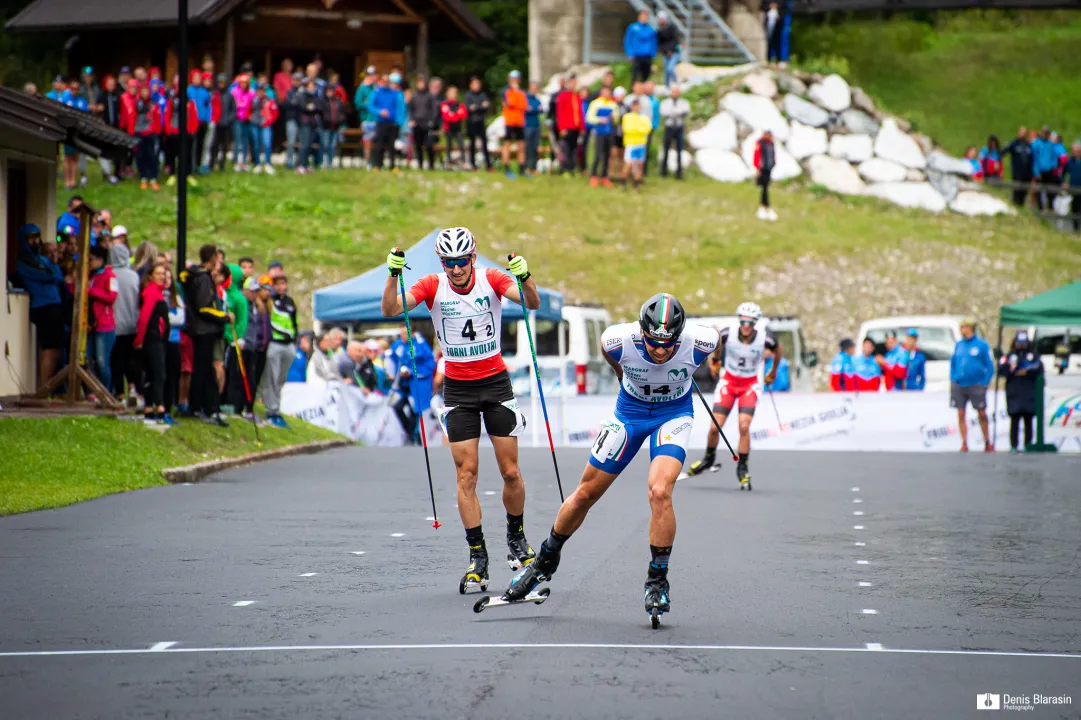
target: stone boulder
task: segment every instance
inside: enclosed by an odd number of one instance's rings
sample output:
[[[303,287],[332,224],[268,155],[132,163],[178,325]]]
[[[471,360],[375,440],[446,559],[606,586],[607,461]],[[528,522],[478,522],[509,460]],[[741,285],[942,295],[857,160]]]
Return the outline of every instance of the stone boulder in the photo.
[[[502,140],[505,134],[505,126],[503,117],[500,115],[491,123],[487,126],[486,133],[486,139],[489,151],[498,151],[501,147]]]
[[[777,86],[781,92],[790,94],[801,95],[805,95],[808,90],[808,86],[799,79],[793,76],[785,74],[780,74],[776,79]]]
[[[862,111],[873,117],[877,117],[877,112],[873,102],[868,94],[858,87],[851,88],[852,107]]]
[[[859,163],[869,159],[873,156],[873,141],[869,135],[834,135],[830,138],[829,155],[835,158],[846,160],[853,163]]]
[[[737,153],[714,148],[706,148],[695,153],[694,160],[699,169],[707,176],[715,180],[723,182],[743,182],[754,177],[755,173],[742,159]]]
[[[750,126],[756,133],[767,129],[771,130],[776,140],[783,141],[787,139],[789,134],[789,125],[773,103],[767,98],[751,94],[731,92],[721,97],[720,108],[729,112],[738,120]]]
[[[926,174],[928,183],[944,198],[947,203],[952,202],[959,192],[959,182],[957,177],[951,174],[941,172],[928,168]]]
[[[846,161],[825,155],[817,155],[808,159],[807,166],[812,182],[825,187],[830,191],[846,195],[861,195],[866,193],[866,186],[853,166]]]
[[[911,133],[911,137],[918,145],[925,155],[933,151],[934,149],[934,142],[926,135],[919,133]]]
[[[908,182],[923,182],[927,180],[925,173],[919,170],[913,169],[908,169],[904,179]]]
[[[858,171],[860,176],[868,182],[877,183],[885,183],[902,182],[907,179],[908,170],[900,164],[880,158],[872,158],[859,164]]]
[[[920,209],[938,213],[944,211],[947,206],[946,202],[940,194],[928,183],[904,183],[882,183],[870,185],[867,190],[867,194],[886,200],[902,207]]]
[[[926,160],[920,147],[910,136],[900,130],[895,120],[890,117],[883,121],[879,132],[874,141],[874,154],[881,158],[894,161],[908,168],[921,169],[926,168]]]
[[[836,74],[831,74],[811,87],[809,91],[809,96],[812,101],[829,111],[839,113],[851,107],[851,94],[849,85],[843,78]]]
[[[781,143],[776,141],[775,134],[775,165],[770,176],[774,180],[785,180],[797,177],[803,173],[799,164],[785,148]],[[761,137],[761,133],[756,132],[746,138],[741,144],[741,156],[748,167],[753,169],[754,165],[753,161],[754,157],[755,145]]]
[[[795,120],[791,124],[790,138],[785,142],[785,147],[795,160],[802,160],[812,156],[826,154],[828,147],[828,135],[824,129],[809,127]]]
[[[689,133],[687,139],[690,146],[697,150],[709,148],[724,150],[733,150],[738,146],[736,121],[732,115],[726,112],[722,112],[710,119],[705,126]]]
[[[743,80],[743,84],[752,94],[768,98],[772,98],[778,94],[778,89],[776,84],[768,72],[760,72],[747,75]]]
[[[673,174],[677,172],[677,153],[673,146],[670,150],[668,160],[668,171]],[[691,152],[684,150],[681,155],[682,168],[685,172],[694,162],[694,157]],[[664,160],[664,152],[663,145],[658,149],[657,156],[658,167]]]
[[[940,172],[957,174],[967,176],[971,176],[973,172],[972,166],[968,160],[960,158],[951,157],[938,151],[930,152],[926,157],[926,165],[929,170],[934,170]]]
[[[1014,209],[1000,199],[982,192],[968,191],[961,191],[949,204],[949,208],[955,212],[968,216],[981,215],[1014,214]]]
[[[878,133],[880,126],[878,122],[872,117],[864,112],[853,108],[841,112],[841,119],[844,126],[852,133],[874,136]]]
[[[783,105],[783,110],[788,117],[805,125],[813,127],[823,127],[830,121],[830,114],[813,103],[809,102],[794,94],[789,93],[784,96]]]

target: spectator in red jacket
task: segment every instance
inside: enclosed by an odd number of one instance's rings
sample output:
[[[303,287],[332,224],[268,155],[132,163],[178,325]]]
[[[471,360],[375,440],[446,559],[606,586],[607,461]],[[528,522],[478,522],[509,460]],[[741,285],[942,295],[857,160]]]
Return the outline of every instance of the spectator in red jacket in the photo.
[[[282,61],[280,71],[274,75],[272,83],[276,100],[284,103],[286,97],[288,93],[293,86],[292,77],[294,70],[294,63],[289,57]]]
[[[90,303],[88,317],[91,333],[87,339],[87,347],[93,363],[94,373],[106,388],[111,387],[110,359],[116,336],[116,328],[113,307],[117,297],[117,286],[116,277],[108,262],[108,250],[102,242],[90,248],[89,259],[89,280],[87,288],[87,296]]]
[[[166,268],[158,263],[145,275],[141,297],[141,307],[133,348],[141,353],[142,367],[145,382],[144,391],[145,402],[144,421],[148,424],[173,424],[171,417],[166,413],[164,405],[164,390],[166,375],[166,346],[170,332],[168,316],[168,306],[163,293],[166,282]]]
[[[165,160],[167,171],[177,172],[177,160],[181,151],[187,153],[190,169],[197,167],[194,155],[195,144],[194,140],[199,128],[198,112],[196,102],[189,97],[187,103],[186,123],[187,131],[187,144],[183,149],[180,147],[179,124],[181,117],[179,93],[179,75],[174,75],[172,89],[166,105],[165,118]],[[175,184],[175,173],[168,181],[169,186]],[[189,175],[188,180],[190,184],[194,184],[194,177]]]
[[[265,172],[272,175],[276,172],[271,163],[271,154],[273,146],[273,126],[279,115],[279,108],[274,99],[269,96],[266,85],[261,83],[256,87],[256,95],[252,103],[249,117],[250,133],[249,137],[253,138],[253,172],[258,173]]]
[[[139,87],[137,82],[133,80],[129,80],[120,99],[120,113],[119,128],[131,134],[135,133],[129,129],[133,124],[135,116],[135,106],[138,99],[139,91]]]
[[[561,172],[574,172],[576,168],[576,152],[580,135],[585,127],[581,102],[578,96],[576,79],[573,75],[567,78],[564,88],[556,97],[556,128],[563,145],[563,161]]]
[[[446,141],[447,162],[449,166],[452,151],[455,143],[457,143],[463,168],[465,166],[467,157],[464,138],[464,125],[468,115],[468,111],[465,105],[458,101],[458,89],[454,86],[449,86],[446,92],[446,99],[440,104],[440,112],[442,119]]]
[[[136,150],[136,165],[141,182],[140,187],[145,190],[149,184],[156,192],[159,188],[157,181],[158,175],[158,139],[162,126],[162,120],[157,102],[152,98],[149,86],[145,85],[139,87],[139,95],[135,103],[133,112],[128,119],[129,123],[126,129],[128,133],[139,138],[139,143]]]
[[[765,129],[755,146],[753,162],[756,172],[756,182],[761,188],[761,200],[757,215],[758,219],[773,221],[777,221],[777,214],[770,206],[768,190],[772,171],[775,165],[776,154],[771,131]]]

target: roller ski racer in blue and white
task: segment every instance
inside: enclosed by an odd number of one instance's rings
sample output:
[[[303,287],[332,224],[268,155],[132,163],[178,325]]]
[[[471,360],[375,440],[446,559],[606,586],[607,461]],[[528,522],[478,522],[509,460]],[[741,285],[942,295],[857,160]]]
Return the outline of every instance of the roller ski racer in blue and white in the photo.
[[[602,352],[620,380],[621,387],[613,416],[603,425],[577,488],[562,504],[549,536],[542,544],[535,561],[513,578],[502,598],[508,602],[521,602],[541,583],[551,578],[558,566],[563,543],[580,527],[591,507],[600,499],[648,439],[651,461],[647,480],[651,510],[650,535],[651,558],[645,585],[645,608],[656,628],[659,615],[671,609],[667,574],[676,526],[671,494],[683,464],[693,424],[692,377],[696,368],[716,350],[719,340],[718,330],[687,322],[683,308],[675,297],[664,292],[651,298],[641,309],[639,322],[612,326],[602,334]]]

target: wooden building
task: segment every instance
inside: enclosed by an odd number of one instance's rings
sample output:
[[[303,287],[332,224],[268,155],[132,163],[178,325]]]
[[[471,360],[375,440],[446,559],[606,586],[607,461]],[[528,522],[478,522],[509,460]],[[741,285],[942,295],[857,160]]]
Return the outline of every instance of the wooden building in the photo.
[[[427,70],[427,49],[431,41],[478,41],[492,38],[491,30],[460,0],[189,0],[189,54],[191,66],[198,67],[206,55],[214,59],[217,70],[231,75],[248,62],[255,72],[275,73],[285,57],[301,67],[318,55],[326,68],[339,72],[344,85],[351,88],[368,64],[387,72],[396,63],[410,72]],[[55,31],[70,32],[74,40],[69,53],[70,72],[89,65],[95,69],[98,79],[125,66],[159,66],[169,78],[177,69],[177,3],[173,0],[36,0],[7,23],[9,32]]]

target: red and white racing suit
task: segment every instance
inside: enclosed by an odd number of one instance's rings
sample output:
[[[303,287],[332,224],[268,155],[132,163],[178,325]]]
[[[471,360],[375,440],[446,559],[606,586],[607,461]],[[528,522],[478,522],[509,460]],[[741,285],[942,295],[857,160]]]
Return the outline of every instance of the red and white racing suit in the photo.
[[[714,412],[727,416],[738,401],[740,414],[754,415],[758,394],[758,369],[763,360],[765,350],[775,351],[777,347],[776,340],[765,332],[761,327],[757,326],[749,342],[745,342],[739,335],[739,324],[720,330],[720,350],[723,366],[714,397]]]

